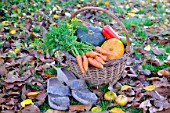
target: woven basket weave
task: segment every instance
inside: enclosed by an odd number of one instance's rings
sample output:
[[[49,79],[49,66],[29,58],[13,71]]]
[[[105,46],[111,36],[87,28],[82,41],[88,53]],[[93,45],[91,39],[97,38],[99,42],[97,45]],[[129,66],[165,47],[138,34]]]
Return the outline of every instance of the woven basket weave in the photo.
[[[88,83],[92,85],[97,86],[102,84],[111,82],[113,84],[117,82],[120,78],[122,74],[126,64],[127,58],[129,56],[130,52],[130,43],[127,30],[126,29],[122,23],[115,15],[108,11],[102,8],[96,7],[85,7],[81,9],[80,9],[73,14],[70,18],[69,21],[76,16],[76,15],[85,10],[98,10],[102,11],[106,13],[116,21],[122,28],[122,29],[125,33],[127,42],[126,51],[126,52],[121,58],[113,60],[106,62],[106,63],[102,69],[99,69],[91,66],[89,67],[87,72],[86,73],[82,73],[76,61],[75,57],[74,57],[68,53],[66,53],[67,59],[66,57],[66,62],[70,68],[73,73],[79,78],[81,79],[85,79]]]

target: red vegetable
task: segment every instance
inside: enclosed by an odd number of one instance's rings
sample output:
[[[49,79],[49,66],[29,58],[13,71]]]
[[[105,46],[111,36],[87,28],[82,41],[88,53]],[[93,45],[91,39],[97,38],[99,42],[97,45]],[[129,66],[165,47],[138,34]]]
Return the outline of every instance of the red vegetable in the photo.
[[[104,26],[102,30],[102,34],[104,35],[106,39],[116,38],[120,40],[120,39],[117,33],[108,25],[107,25],[105,26]]]

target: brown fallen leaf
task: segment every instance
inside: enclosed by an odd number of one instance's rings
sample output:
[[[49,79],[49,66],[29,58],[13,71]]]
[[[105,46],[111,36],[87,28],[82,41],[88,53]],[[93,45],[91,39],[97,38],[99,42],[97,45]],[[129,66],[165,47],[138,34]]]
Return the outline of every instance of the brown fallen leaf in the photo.
[[[159,113],[169,113],[170,109],[169,107],[168,109],[156,112]]]
[[[55,110],[51,109],[49,109],[44,113],[65,113],[67,112]]]
[[[5,66],[0,66],[0,75],[3,76],[6,74],[7,74],[7,70]]]
[[[161,76],[167,77],[170,76],[170,72],[165,70],[160,70],[159,72],[158,70],[158,75]]]
[[[166,100],[162,101],[158,100],[154,100],[154,105],[159,108],[167,109],[170,108],[170,103]]]
[[[35,57],[31,56],[27,56],[22,62],[23,65],[27,63],[27,62],[31,62],[35,60]]]
[[[1,113],[15,113],[15,111],[9,110],[5,110],[1,111]]]
[[[91,109],[92,105],[90,104],[86,104],[88,105],[70,105],[69,108],[69,112],[80,111],[89,111]]]
[[[44,103],[47,96],[46,90],[44,90],[40,92],[35,99],[39,101],[37,102],[40,106],[41,105]]]
[[[156,60],[150,60],[152,59],[146,61],[147,64],[152,64],[154,66],[159,66],[161,64]]]
[[[145,112],[149,109],[147,108],[152,106],[150,102],[150,100],[145,100],[147,101],[143,101],[140,105],[139,108],[142,108],[143,112],[143,113],[147,113]]]
[[[36,96],[41,92],[29,92],[25,95],[28,96]]]
[[[152,51],[157,55],[161,55],[163,50],[165,49],[160,48],[159,49],[157,45],[156,47],[152,47]]]
[[[40,113],[40,109],[35,105],[29,105],[25,107],[24,108],[22,111],[22,113]]]

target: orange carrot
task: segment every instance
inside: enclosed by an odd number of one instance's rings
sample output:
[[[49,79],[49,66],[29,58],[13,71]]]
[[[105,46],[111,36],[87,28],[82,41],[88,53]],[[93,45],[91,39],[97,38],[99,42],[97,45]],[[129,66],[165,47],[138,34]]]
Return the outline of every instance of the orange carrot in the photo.
[[[76,57],[77,62],[82,73],[85,73],[85,71],[83,67],[83,63],[82,56],[78,55]]]
[[[88,51],[90,52],[86,52],[85,55],[88,57],[94,58],[96,56],[100,54],[94,51]]]
[[[99,56],[104,60],[102,61],[107,61],[108,59],[106,55],[99,54],[98,56]]]
[[[97,61],[101,63],[101,64],[105,64],[104,60],[99,56],[96,56],[95,59]]]
[[[82,56],[83,60],[83,65],[85,72],[88,70],[88,64],[89,66],[88,59],[86,56],[87,55],[84,55]]]
[[[96,51],[102,54],[107,55],[109,54],[108,51],[107,51],[104,49],[98,46],[96,48],[95,46],[95,51]]]
[[[99,62],[92,58],[88,58],[89,64],[90,64],[95,67],[99,68],[103,68],[103,65]]]

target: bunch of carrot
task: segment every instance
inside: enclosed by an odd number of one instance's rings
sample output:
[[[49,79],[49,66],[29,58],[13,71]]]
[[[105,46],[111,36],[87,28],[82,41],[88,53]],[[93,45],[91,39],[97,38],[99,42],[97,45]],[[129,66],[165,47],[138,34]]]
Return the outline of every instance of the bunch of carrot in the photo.
[[[84,73],[88,70],[89,64],[97,68],[103,68],[103,66],[108,59],[107,56],[109,55],[107,51],[100,47],[95,47],[94,51],[89,51],[84,54],[82,55],[84,56],[79,55],[76,55],[76,59],[82,73]]]

